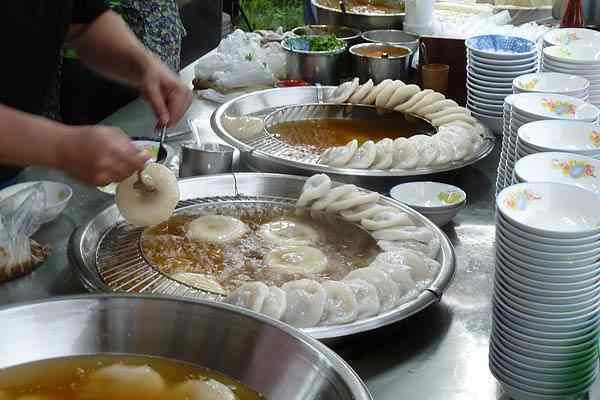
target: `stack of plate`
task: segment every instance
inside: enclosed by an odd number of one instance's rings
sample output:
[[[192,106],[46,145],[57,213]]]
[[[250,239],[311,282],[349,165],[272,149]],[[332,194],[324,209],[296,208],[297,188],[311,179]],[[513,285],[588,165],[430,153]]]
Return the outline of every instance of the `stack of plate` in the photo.
[[[528,182],[554,182],[574,185],[593,192],[600,195],[600,161],[593,158],[570,153],[556,152],[544,152],[525,156],[515,163],[513,178],[513,184]]]
[[[467,75],[467,107],[477,119],[493,131],[499,134],[502,130],[502,123],[503,105],[505,97],[513,93],[512,84],[514,79],[519,76],[537,71],[538,65],[538,51],[535,43],[523,38],[498,35],[486,35],[469,38],[465,43],[468,50]]]
[[[547,72],[555,72],[581,76],[585,78],[590,82],[589,93],[589,102],[596,105],[600,105],[600,41],[594,44],[586,45],[577,45],[573,44],[562,46],[556,46],[546,47],[543,51],[543,56],[542,71]]]
[[[567,120],[591,122],[595,122],[600,114],[600,110],[596,107],[579,99],[563,95],[539,93],[523,93],[510,96],[507,107],[510,111],[510,128],[508,134],[503,137],[503,145],[498,168],[497,187],[497,193],[512,183],[514,165],[519,158],[517,148],[518,130],[524,125],[530,122],[544,120]],[[508,124],[505,119],[504,124]]]
[[[588,90],[590,85],[588,80],[580,76],[548,72],[541,72],[539,73],[527,74],[516,78],[513,82],[513,91],[515,94],[522,93],[550,93],[561,94],[578,98],[587,101],[589,94]]]
[[[510,144],[510,127],[512,108],[512,102],[516,97],[516,95],[510,95],[505,98],[505,101],[503,107],[503,118],[502,141],[499,165],[498,165],[496,185],[496,195],[504,188],[510,185],[512,181],[505,181],[509,174],[506,172],[507,158],[509,151],[508,147]]]
[[[600,128],[596,124],[587,122],[571,121],[546,120],[529,123],[518,129],[517,154],[518,157],[541,152],[561,152],[572,153],[584,156],[595,158],[600,160]]]
[[[596,378],[598,371],[598,333],[600,329],[600,229],[600,198],[595,194],[579,187],[559,183],[537,182],[514,185],[502,191],[498,196],[496,223],[496,264],[494,281],[493,320],[489,357],[490,370],[513,399],[570,399],[587,391]]]
[[[589,29],[579,28],[560,28],[558,29],[554,29],[546,33],[543,38],[543,43],[544,47],[557,46],[561,46],[573,44],[578,45],[591,45],[600,43],[600,32]]]

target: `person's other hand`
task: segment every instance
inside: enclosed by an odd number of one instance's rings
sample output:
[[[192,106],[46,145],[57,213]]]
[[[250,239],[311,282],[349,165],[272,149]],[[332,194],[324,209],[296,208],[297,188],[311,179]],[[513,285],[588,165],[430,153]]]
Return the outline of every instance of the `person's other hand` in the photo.
[[[154,57],[151,57],[143,76],[140,84],[139,89],[143,96],[150,104],[158,120],[158,125],[165,125],[172,126],[178,122],[190,106],[192,101],[192,90],[187,86],[164,64]]]
[[[124,133],[117,128],[102,126],[73,126],[68,129],[57,142],[56,156],[57,162],[57,167],[72,177],[88,184],[96,186],[104,186],[113,182],[120,182],[144,167],[145,162],[151,157],[146,152],[140,151]]]

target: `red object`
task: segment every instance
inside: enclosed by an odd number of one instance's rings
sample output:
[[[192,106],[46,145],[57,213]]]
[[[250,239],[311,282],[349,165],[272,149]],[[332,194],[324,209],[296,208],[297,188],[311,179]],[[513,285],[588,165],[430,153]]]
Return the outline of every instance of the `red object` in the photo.
[[[279,87],[292,87],[305,86],[309,86],[309,83],[301,80],[282,80],[277,83],[278,88]]]
[[[565,12],[561,20],[560,26],[563,28],[579,28],[584,26],[584,20],[581,0],[569,0],[566,7]]]

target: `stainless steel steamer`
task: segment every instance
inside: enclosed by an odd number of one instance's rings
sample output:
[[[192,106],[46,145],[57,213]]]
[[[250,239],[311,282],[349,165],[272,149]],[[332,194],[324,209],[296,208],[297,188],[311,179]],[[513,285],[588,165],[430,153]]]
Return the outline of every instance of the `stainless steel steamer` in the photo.
[[[139,239],[142,231],[125,224],[117,208],[114,204],[103,211],[75,231],[71,238],[68,251],[71,260],[77,267],[86,286],[93,291],[156,294],[217,301],[221,301],[222,297],[199,290],[178,282],[161,273],[146,262],[141,252]],[[240,205],[252,203],[267,205],[293,206],[301,191],[306,178],[276,174],[239,173],[185,179],[180,181],[181,200],[178,206],[179,210],[222,204]],[[390,198],[383,198],[382,202],[407,213],[416,221],[432,230],[441,239],[441,249],[438,257],[441,267],[431,284],[414,299],[392,310],[374,317],[343,325],[310,328],[301,330],[316,339],[331,340],[378,328],[407,318],[439,300],[452,279],[455,269],[455,258],[452,245],[442,231],[424,217],[413,210]]]

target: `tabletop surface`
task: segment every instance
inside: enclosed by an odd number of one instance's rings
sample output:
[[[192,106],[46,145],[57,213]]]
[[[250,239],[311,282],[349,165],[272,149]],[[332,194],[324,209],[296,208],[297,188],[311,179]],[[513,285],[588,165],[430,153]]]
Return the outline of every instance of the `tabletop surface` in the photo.
[[[462,188],[468,194],[467,206],[444,230],[455,247],[457,260],[457,272],[453,282],[439,303],[402,322],[354,337],[332,346],[357,372],[367,384],[375,400],[467,400],[508,399],[488,369],[488,348],[491,325],[491,301],[494,261],[494,190],[498,148],[490,156],[477,164],[460,170],[449,182]],[[19,177],[20,181],[47,179],[65,182],[73,187],[74,195],[67,209],[57,220],[41,229],[36,236],[39,241],[53,245],[53,252],[46,262],[30,275],[0,285],[0,305],[62,295],[84,293],[85,289],[79,280],[76,269],[68,261],[66,250],[69,237],[73,230],[114,202],[114,197],[77,183],[58,172],[31,167]],[[119,127],[132,136],[152,136],[155,121],[148,106],[140,100],[136,100],[105,120],[105,124]],[[199,129],[200,139],[204,141],[219,141],[210,128],[209,117],[217,105],[203,100],[196,99],[184,118],[172,131],[187,130],[187,119],[195,119]],[[596,381],[589,396],[590,400],[600,398],[600,381]],[[191,82],[193,71],[192,64],[182,71],[181,76],[187,82]]]

